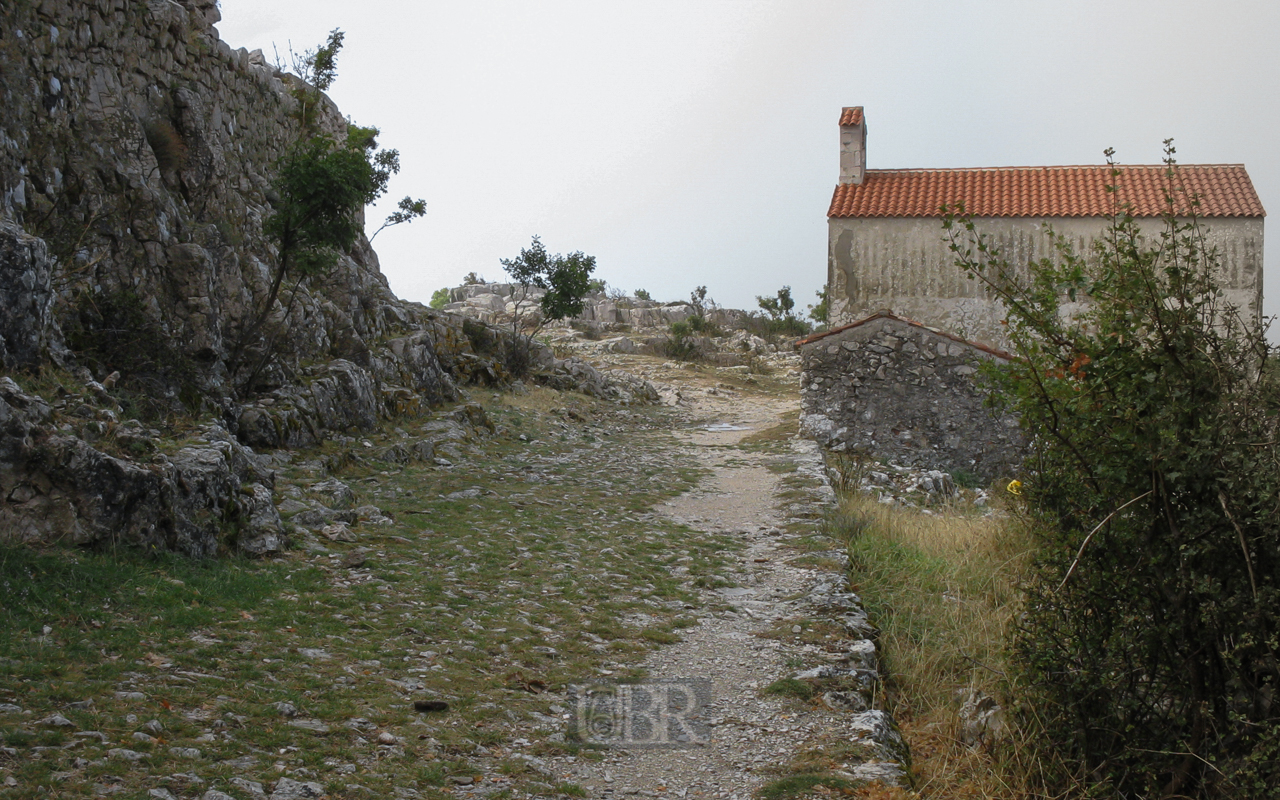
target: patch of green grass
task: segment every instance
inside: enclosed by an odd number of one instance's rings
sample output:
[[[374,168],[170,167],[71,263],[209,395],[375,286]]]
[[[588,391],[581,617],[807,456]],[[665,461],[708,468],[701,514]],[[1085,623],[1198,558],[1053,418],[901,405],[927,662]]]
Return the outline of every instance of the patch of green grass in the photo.
[[[659,644],[673,644],[681,641],[681,637],[672,631],[660,628],[648,628],[641,631],[640,636],[644,639],[651,642]]]
[[[803,681],[792,678],[783,678],[775,681],[763,689],[763,694],[775,696],[790,697],[802,700],[809,700],[814,696],[815,690],[813,686]]]
[[[836,793],[846,793],[861,786],[862,782],[852,781],[828,774],[814,773],[808,773],[787,776],[767,783],[757,793],[762,800],[785,800],[819,795],[826,796]]]

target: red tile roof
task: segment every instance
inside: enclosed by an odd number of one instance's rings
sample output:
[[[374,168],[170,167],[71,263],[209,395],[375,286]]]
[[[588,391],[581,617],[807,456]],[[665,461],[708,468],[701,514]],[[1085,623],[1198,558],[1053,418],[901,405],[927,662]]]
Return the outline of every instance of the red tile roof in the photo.
[[[936,335],[961,344],[969,346],[1005,360],[1015,360],[1015,356],[1009,353],[982,343],[971,341],[909,319],[900,317],[888,311],[879,311],[869,316],[842,326],[813,334],[794,343],[795,348],[814,343],[826,338],[863,325],[878,319],[889,319],[930,332]]]
[[[867,170],[863,184],[838,184],[827,216],[832,217],[940,217],[942,205],[963,202],[966,212],[977,217],[1082,217],[1111,215],[1114,197],[1104,190],[1113,180],[1108,165],[1085,166],[929,169]],[[1178,165],[1177,177],[1188,193],[1200,199],[1197,217],[1265,217],[1265,212],[1243,165]],[[1120,166],[1121,174],[1115,181],[1120,201],[1133,204],[1133,214],[1142,218],[1164,214],[1167,167],[1160,165]],[[861,118],[861,108],[846,109],[845,117],[855,110]],[[1186,204],[1179,199],[1180,211]]]
[[[847,107],[842,110],[842,114],[840,120],[840,126],[857,126],[861,124],[863,119],[863,106],[856,107]]]

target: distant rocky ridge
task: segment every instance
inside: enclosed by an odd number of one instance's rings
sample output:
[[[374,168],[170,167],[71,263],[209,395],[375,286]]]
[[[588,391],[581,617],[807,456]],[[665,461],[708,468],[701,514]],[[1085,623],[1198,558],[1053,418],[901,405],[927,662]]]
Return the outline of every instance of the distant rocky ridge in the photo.
[[[688,302],[660,302],[628,296],[617,296],[603,292],[594,292],[585,299],[585,308],[575,320],[601,330],[634,329],[664,329],[675,323],[686,321],[700,311]],[[520,300],[522,313],[535,308],[545,291],[531,286],[527,291],[517,283],[484,283],[459,286],[449,290],[449,303],[444,306],[444,310],[495,323],[508,322],[516,309],[516,299]],[[715,307],[705,311],[708,322],[727,330],[741,329],[751,316],[745,311]]]
[[[300,79],[269,67],[260,53],[232,49],[218,38],[216,0],[16,0],[0,5],[0,177],[0,377],[0,430],[0,540],[118,542],[200,555],[231,549],[263,554],[283,546],[283,529],[273,504],[269,466],[250,449],[315,445],[333,431],[363,430],[400,415],[419,415],[462,397],[466,384],[504,384],[506,330],[395,298],[379,269],[377,256],[363,237],[324,277],[300,286],[290,314],[278,300],[269,319],[280,331],[277,356],[247,394],[231,386],[230,355],[268,294],[276,252],[262,228],[272,209],[274,163],[297,132],[292,89]],[[599,373],[585,363],[559,360],[537,344],[530,359],[537,379],[629,402],[656,399],[651,385]],[[345,131],[346,118],[325,98],[319,125],[336,136]],[[204,421],[176,442],[165,420],[186,414]],[[138,421],[130,399],[147,405],[151,422]]]
[[[715,306],[700,308],[689,302],[661,302],[599,291],[587,295],[581,315],[546,326],[544,337],[558,348],[587,353],[613,353],[667,356],[672,339],[671,326],[701,315],[707,323],[703,333],[688,332],[685,345],[701,360],[724,367],[759,365],[765,361],[770,366],[794,367],[797,362],[791,337],[766,338],[757,333],[765,324],[760,314]],[[522,318],[535,317],[544,290],[508,283],[479,283],[450,288],[448,301],[443,310],[502,327],[510,327],[517,309]]]

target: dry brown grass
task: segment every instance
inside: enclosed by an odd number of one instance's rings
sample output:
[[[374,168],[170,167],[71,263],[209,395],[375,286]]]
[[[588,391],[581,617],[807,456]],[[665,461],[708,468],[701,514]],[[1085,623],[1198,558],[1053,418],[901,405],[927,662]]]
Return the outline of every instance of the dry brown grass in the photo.
[[[1007,515],[982,516],[959,512],[926,514],[919,510],[880,504],[862,495],[844,499],[832,526],[848,538],[852,582],[881,631],[880,648],[888,667],[894,712],[910,745],[919,794],[927,798],[1023,798],[1030,796],[1026,749],[1015,731],[993,749],[972,749],[959,740],[961,694],[973,687],[1007,703],[1011,692],[1007,645],[1009,631],[1019,607],[1018,583],[1031,558],[1031,542],[1024,525]]]
[[[493,405],[501,405],[518,411],[541,414],[562,412],[569,407],[580,413],[594,409],[599,402],[585,395],[569,392],[563,392],[540,386],[533,386],[521,393],[512,393],[502,394]]]

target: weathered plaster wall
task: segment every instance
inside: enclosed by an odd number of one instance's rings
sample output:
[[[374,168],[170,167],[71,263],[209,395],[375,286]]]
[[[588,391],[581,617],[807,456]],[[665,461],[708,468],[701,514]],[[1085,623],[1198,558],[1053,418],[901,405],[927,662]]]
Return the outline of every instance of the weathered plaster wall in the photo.
[[[956,264],[938,218],[830,218],[828,285],[832,293],[832,326],[847,324],[883,309],[966,338],[1000,347],[1008,346],[1001,323],[1005,308],[989,296],[981,285],[968,279]],[[1217,248],[1221,257],[1220,279],[1227,300],[1257,316],[1261,314],[1262,282],[1263,219],[1254,218],[1217,218],[1202,221],[1209,245]],[[1067,237],[1078,252],[1085,253],[1105,227],[1104,221],[1090,218],[985,218],[974,221],[1010,263],[1023,264],[1055,253],[1045,226]],[[1154,240],[1162,229],[1160,220],[1140,219],[1141,229]]]
[[[1002,357],[929,329],[887,316],[878,316],[860,324],[802,343],[802,430],[824,446],[888,458],[903,465],[948,471],[967,470],[986,480],[1010,473],[1023,458],[1023,438],[1014,417],[994,414],[986,405],[987,394],[977,379],[980,362]]]

